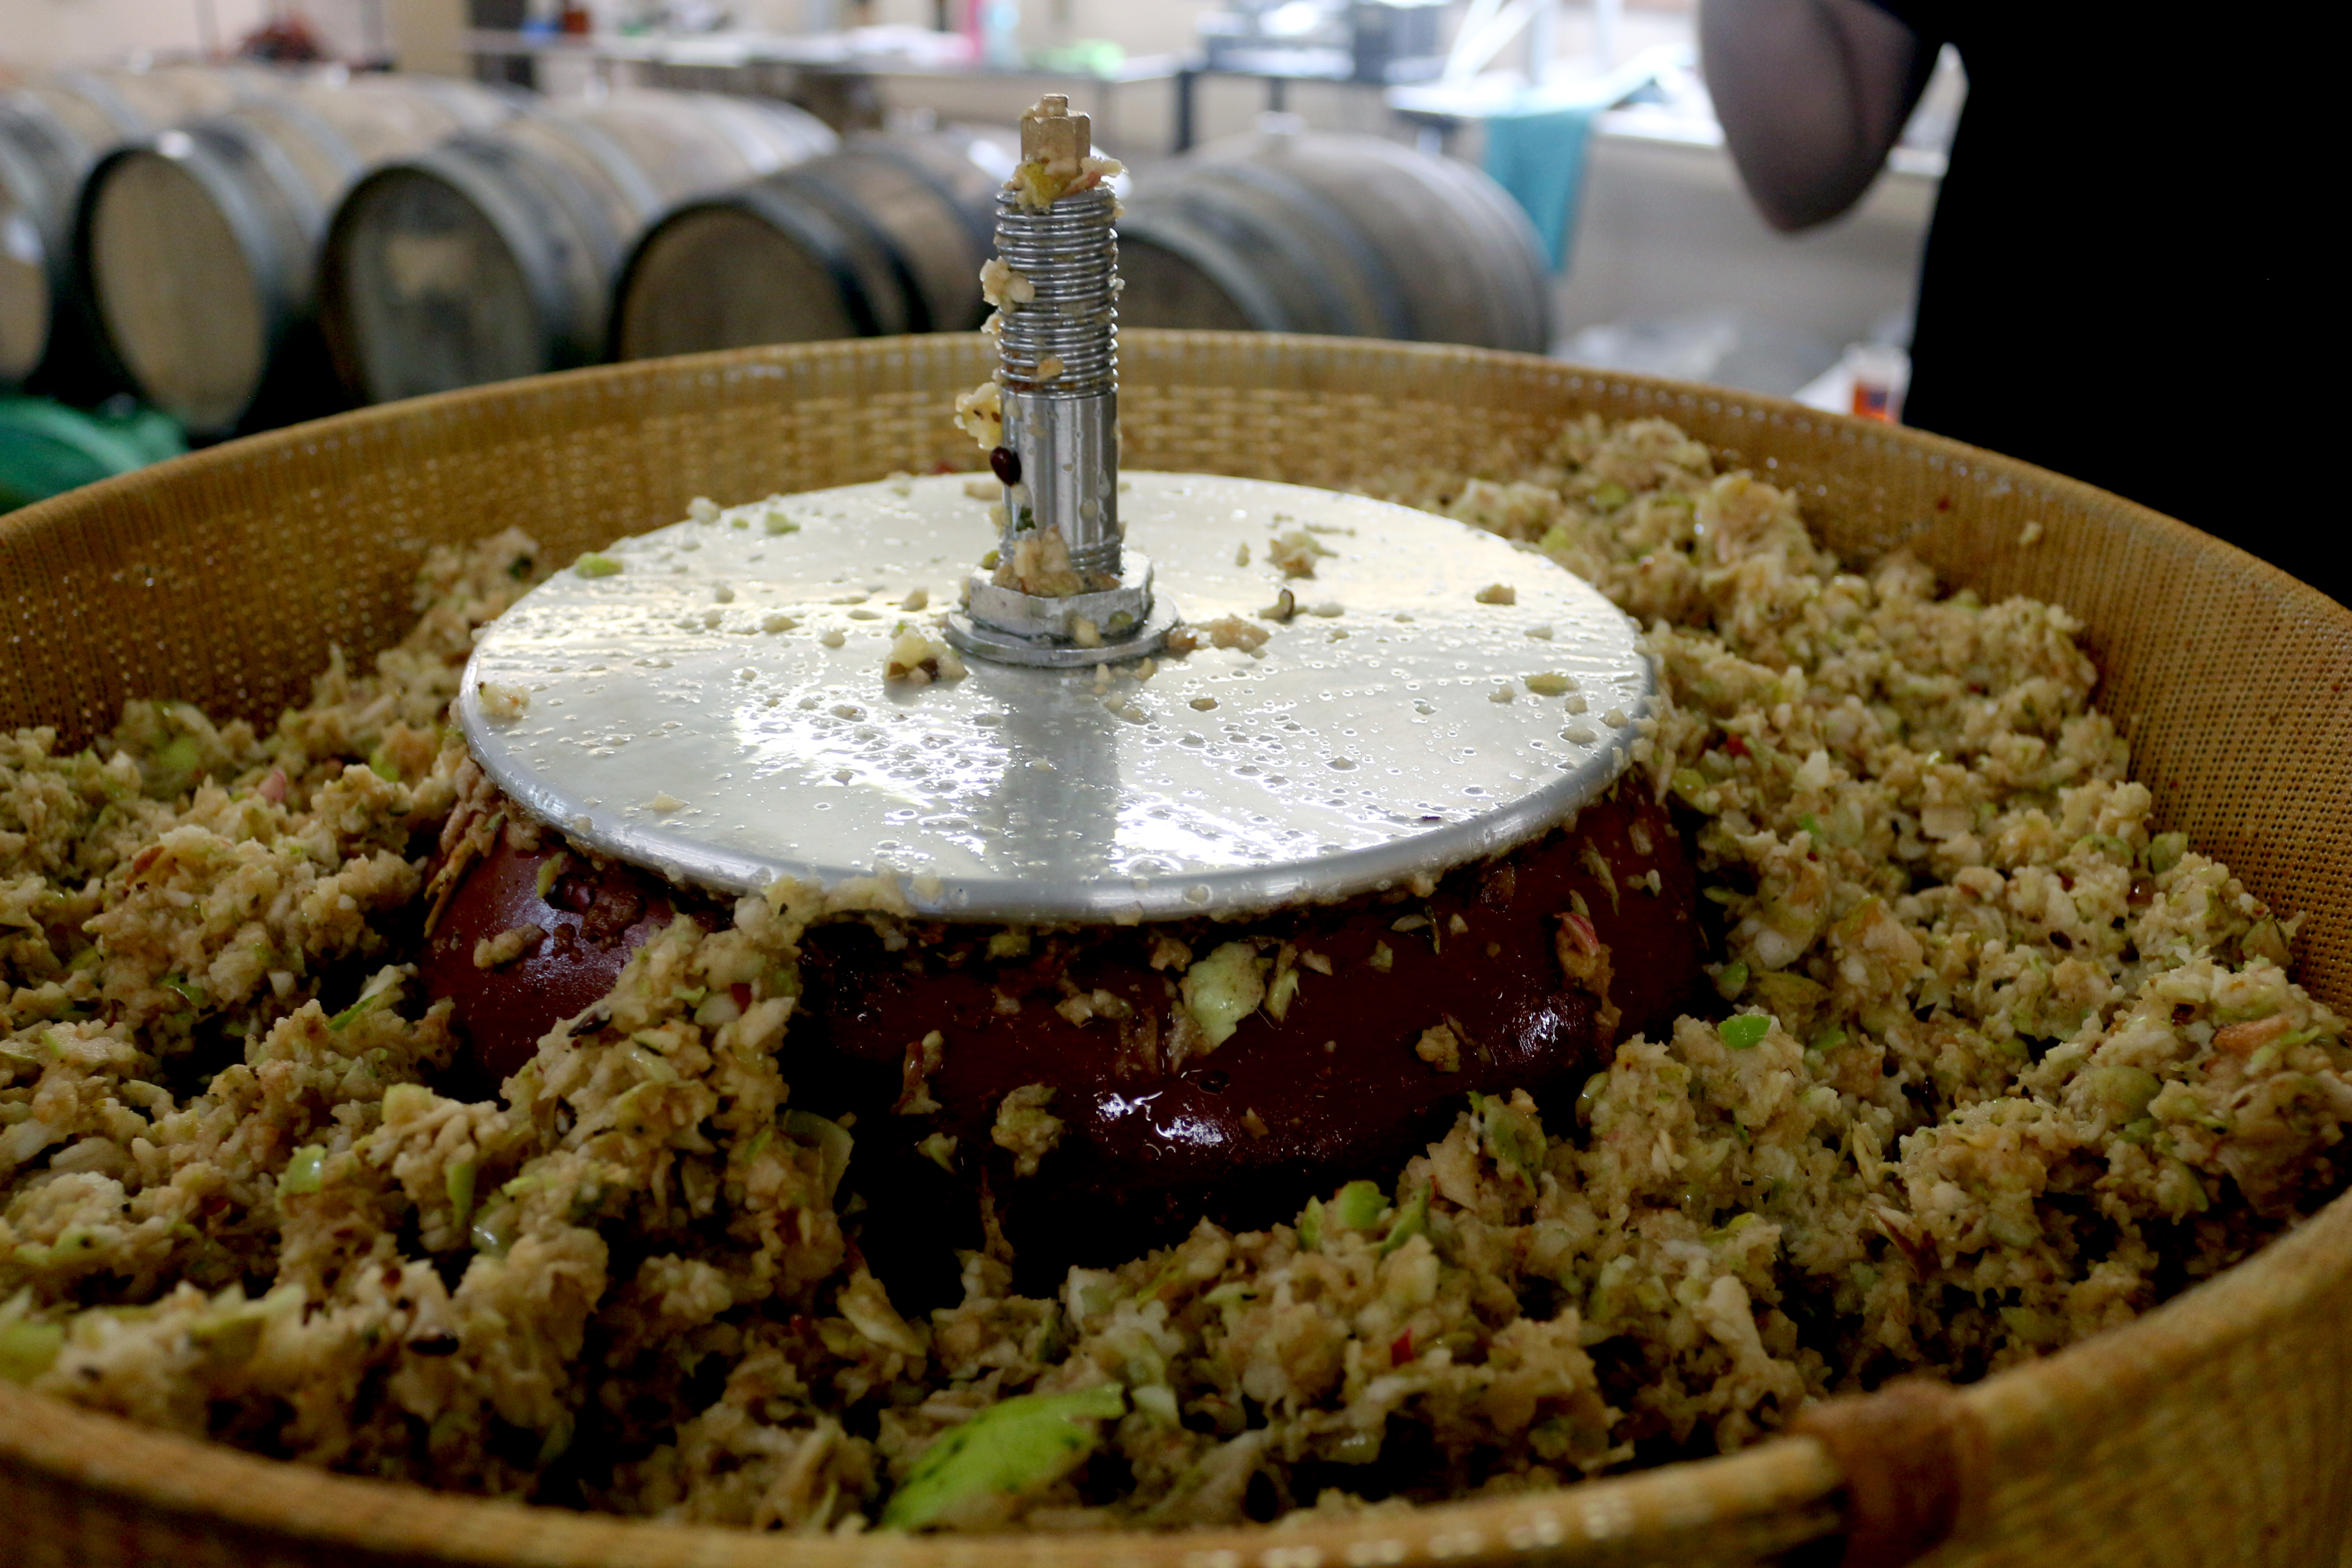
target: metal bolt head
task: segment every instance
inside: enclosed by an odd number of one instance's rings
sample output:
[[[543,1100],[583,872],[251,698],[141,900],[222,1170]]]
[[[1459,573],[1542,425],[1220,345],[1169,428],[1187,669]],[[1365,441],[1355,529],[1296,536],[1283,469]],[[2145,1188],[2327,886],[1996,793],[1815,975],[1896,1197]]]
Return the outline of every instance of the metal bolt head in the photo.
[[[1023,161],[1041,163],[1048,177],[1073,181],[1079,175],[1081,163],[1091,153],[1089,117],[1084,113],[1071,114],[1066,95],[1046,94],[1022,117],[1021,127]]]

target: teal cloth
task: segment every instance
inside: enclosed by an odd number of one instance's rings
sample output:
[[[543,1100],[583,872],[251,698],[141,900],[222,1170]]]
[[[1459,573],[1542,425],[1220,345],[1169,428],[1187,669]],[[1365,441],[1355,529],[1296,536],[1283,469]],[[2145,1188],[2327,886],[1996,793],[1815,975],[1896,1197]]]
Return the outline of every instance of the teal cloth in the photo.
[[[0,397],[0,513],[185,451],[179,426],[157,411],[129,406],[89,412],[33,397]]]
[[[1593,122],[1599,104],[1496,114],[1486,121],[1485,172],[1512,195],[1530,218],[1553,273],[1565,275],[1572,260],[1585,167]]]

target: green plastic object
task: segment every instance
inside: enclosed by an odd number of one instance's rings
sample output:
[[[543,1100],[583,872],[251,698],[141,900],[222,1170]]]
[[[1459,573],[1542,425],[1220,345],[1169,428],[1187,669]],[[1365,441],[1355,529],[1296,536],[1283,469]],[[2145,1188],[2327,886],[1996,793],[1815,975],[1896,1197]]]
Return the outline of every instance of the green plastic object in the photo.
[[[0,397],[0,511],[6,511],[186,451],[180,427],[168,416],[142,406],[86,412],[39,397]]]

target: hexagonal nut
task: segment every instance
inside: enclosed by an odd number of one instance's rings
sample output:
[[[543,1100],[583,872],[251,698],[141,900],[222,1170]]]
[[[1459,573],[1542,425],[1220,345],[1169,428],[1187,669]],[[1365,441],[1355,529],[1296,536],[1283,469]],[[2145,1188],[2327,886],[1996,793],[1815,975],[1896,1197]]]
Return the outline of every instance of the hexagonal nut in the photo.
[[[1090,153],[1090,121],[1085,113],[1070,114],[1065,95],[1049,94],[1024,114],[1021,122],[1022,154],[1024,161],[1042,161],[1048,174],[1064,178],[1076,178],[1081,162]]]
[[[1139,556],[1129,555],[1119,588],[1058,597],[1034,595],[999,585],[978,574],[966,582],[965,609],[976,623],[1013,636],[1036,640],[1079,641],[1078,622],[1087,622],[1096,637],[1113,639],[1148,620],[1152,605],[1151,565]]]

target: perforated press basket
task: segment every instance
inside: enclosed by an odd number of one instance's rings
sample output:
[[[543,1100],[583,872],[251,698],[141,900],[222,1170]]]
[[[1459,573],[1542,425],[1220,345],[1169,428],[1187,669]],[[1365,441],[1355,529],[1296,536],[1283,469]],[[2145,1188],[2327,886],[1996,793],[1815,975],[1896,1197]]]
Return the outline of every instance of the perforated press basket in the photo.
[[[1684,1564],[1832,1560],[1847,1520],[1929,1493],[1959,1516],[1935,1564],[2328,1564],[2339,1561],[2352,1478],[2352,1202],[2341,1201],[2249,1262],[2132,1325],[1939,1399],[1878,1395],[1835,1433],[1780,1438],[1727,1457],[1559,1490],[1294,1529],[1180,1535],[789,1540],[467,1500],[284,1465],[95,1415],[0,1383],[0,1557],[17,1563],[809,1565],[1150,1564],[1154,1568],[1317,1568],[1433,1562]],[[2340,1010],[2352,995],[2352,614],[2230,547],[2098,490],[1935,437],[1821,415],[1791,405],[1497,353],[1334,340],[1136,331],[1124,341],[1126,464],[1339,484],[1407,463],[1465,467],[1502,435],[1535,438],[1573,414],[1670,416],[1722,455],[1801,491],[1810,519],[1849,560],[1905,542],[1957,584],[2056,601],[2085,623],[2105,709],[2123,730],[2164,822],[2225,862],[2273,907],[2307,913],[2295,951],[2303,984]],[[990,368],[985,341],[972,335],[816,345],[615,366],[399,404],[231,444],[82,489],[0,520],[0,726],[52,723],[76,742],[105,731],[126,698],[171,695],[263,721],[306,695],[331,645],[369,653],[404,632],[420,550],[520,524],[558,558],[676,519],[696,494],[733,500],[976,460],[947,406]]]

